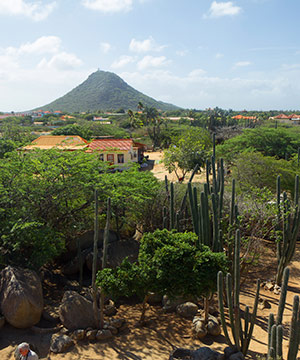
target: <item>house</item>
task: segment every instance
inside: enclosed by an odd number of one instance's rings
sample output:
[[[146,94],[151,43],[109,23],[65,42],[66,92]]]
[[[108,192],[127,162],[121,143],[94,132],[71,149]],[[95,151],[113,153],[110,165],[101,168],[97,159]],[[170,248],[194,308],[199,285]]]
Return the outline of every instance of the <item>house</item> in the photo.
[[[279,114],[279,115],[272,117],[268,118],[274,120],[279,120],[281,122],[291,124],[291,123],[295,125],[299,125],[300,123],[300,115],[298,114],[284,115],[286,114]]]
[[[101,160],[108,162],[113,165],[113,164],[118,165],[125,164],[131,162],[141,163],[144,157],[143,152],[144,154],[145,145],[134,141],[131,139],[94,139],[88,146],[89,151],[99,151]]]
[[[48,150],[53,148],[58,149],[71,151],[75,150],[79,150],[86,149],[88,145],[87,141],[79,136],[73,135],[66,136],[64,135],[56,135],[58,136],[50,135],[43,135],[34,140],[31,144],[21,148],[26,151],[30,150],[39,149]]]

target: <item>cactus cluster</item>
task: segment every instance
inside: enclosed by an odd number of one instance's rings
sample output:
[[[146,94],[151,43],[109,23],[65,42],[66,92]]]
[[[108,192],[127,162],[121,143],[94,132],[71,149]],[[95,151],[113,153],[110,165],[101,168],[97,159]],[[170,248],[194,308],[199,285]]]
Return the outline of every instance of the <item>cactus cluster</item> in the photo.
[[[267,360],[282,360],[283,356],[282,348],[283,336],[283,332],[282,321],[286,300],[287,288],[289,276],[289,268],[285,268],[283,274],[283,279],[280,299],[278,307],[276,322],[273,313],[269,313],[268,330],[268,349]],[[287,360],[296,360],[297,358],[298,351],[300,339],[300,317],[299,298],[296,294],[294,297],[292,315],[292,320],[290,326],[290,337],[288,351]]]
[[[236,234],[235,241],[233,273],[233,282],[230,272],[226,276],[226,291],[228,311],[232,336],[233,342],[230,337],[225,319],[224,302],[223,275],[222,271],[218,273],[218,294],[220,317],[223,330],[228,343],[231,347],[234,345],[246,356],[250,343],[254,329],[258,305],[260,284],[260,280],[257,281],[257,286],[252,315],[247,305],[244,313],[244,327],[242,323],[239,298],[240,290],[240,233],[237,229]]]
[[[280,176],[277,177],[277,229],[281,235],[277,242],[277,264],[276,282],[279,286],[281,284],[284,268],[289,264],[293,257],[295,252],[296,243],[300,227],[299,195],[299,177],[300,176],[296,175],[295,180],[294,199],[294,203],[292,208],[291,203],[287,196],[286,192],[283,192],[282,199],[281,198],[281,189]]]

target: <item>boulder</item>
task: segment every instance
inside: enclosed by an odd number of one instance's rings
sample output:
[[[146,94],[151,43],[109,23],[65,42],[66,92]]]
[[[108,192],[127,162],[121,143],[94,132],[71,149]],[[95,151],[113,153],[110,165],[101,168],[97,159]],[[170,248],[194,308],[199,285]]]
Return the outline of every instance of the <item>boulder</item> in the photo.
[[[77,243],[79,242],[82,250],[89,248],[93,246],[94,238],[94,230],[89,230],[91,231],[87,231],[80,236],[76,239],[72,239],[67,245],[67,248],[69,253],[73,253],[77,252]],[[109,243],[115,242],[118,241],[118,237],[116,233],[115,232],[110,230],[109,233]],[[104,230],[100,229],[99,232],[98,243],[98,247],[101,248],[103,247]]]
[[[176,307],[176,311],[179,315],[188,319],[192,319],[196,314],[198,311],[198,306],[195,304],[191,302],[186,302],[182,304],[181,304]]]
[[[25,328],[33,326],[39,322],[43,311],[43,297],[41,281],[38,276],[34,271],[26,269],[14,268],[8,265],[1,273],[1,282],[0,301],[2,312],[7,322],[17,328]]]
[[[237,352],[233,354],[227,359],[230,360],[244,360],[245,358],[242,352]]]
[[[83,329],[90,327],[95,328],[95,323],[92,302],[88,300],[74,291],[66,291],[63,297],[62,302],[59,308],[59,313],[60,319],[62,323],[66,328],[70,330]]]
[[[194,299],[195,301],[194,297],[190,296],[182,297],[184,296],[179,296],[172,298],[171,298],[166,295],[164,295],[162,300],[163,310],[166,312],[170,312],[175,311],[177,306],[186,302],[193,302]]]
[[[113,337],[113,336],[110,330],[106,329],[102,329],[104,330],[99,330],[96,335],[96,339],[99,340],[107,340]]]
[[[65,335],[53,335],[51,339],[50,350],[55,353],[62,353],[64,352],[75,343],[73,341],[69,336]]]
[[[207,326],[207,330],[210,335],[217,336],[221,334],[221,327],[218,320],[213,315],[209,314]]]
[[[170,354],[169,360],[178,359],[202,360],[223,360],[225,356],[207,347],[202,347],[197,350],[192,350],[180,348],[173,350]]]
[[[133,262],[137,260],[139,249],[139,243],[132,239],[122,240],[116,241],[109,243],[107,253],[107,267],[114,268],[120,265],[123,260],[127,257],[130,262]],[[87,268],[91,271],[92,270],[93,254],[92,248],[86,256],[86,264]],[[102,266],[102,249],[98,249],[97,266],[97,270],[101,270]]]
[[[89,340],[95,340],[96,338],[96,337],[98,330],[94,329],[92,330],[88,330],[86,334],[86,338]]]
[[[199,321],[193,322],[193,331],[195,335],[198,339],[200,339],[204,338],[207,334],[207,329],[204,323],[200,319]]]
[[[114,327],[118,329],[122,327],[124,325],[125,321],[125,319],[119,318],[114,318],[116,319],[112,319],[109,324],[109,325]]]
[[[85,330],[81,329],[77,329],[79,330],[75,330],[72,335],[72,338],[77,341],[84,340],[86,334]]]

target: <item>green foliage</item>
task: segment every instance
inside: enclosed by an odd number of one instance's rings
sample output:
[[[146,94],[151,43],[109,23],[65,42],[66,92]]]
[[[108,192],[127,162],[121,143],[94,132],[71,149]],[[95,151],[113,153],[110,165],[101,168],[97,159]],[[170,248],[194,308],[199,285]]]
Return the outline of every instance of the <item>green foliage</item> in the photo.
[[[98,153],[72,152],[52,150],[48,151],[41,151],[37,150],[26,154],[15,152],[9,153],[5,159],[0,160],[0,248],[2,256],[2,262],[6,264],[13,263],[23,257],[16,254],[17,252],[26,252],[31,258],[26,262],[35,263],[36,253],[32,251],[32,246],[26,235],[30,232],[27,228],[28,223],[33,237],[32,241],[38,243],[39,234],[45,233],[40,241],[42,246],[45,240],[49,245],[49,257],[56,256],[56,252],[50,249],[50,244],[57,244],[57,253],[61,250],[61,242],[76,237],[78,233],[91,228],[93,220],[92,195],[95,188],[99,189],[99,204],[104,204],[109,196],[113,198],[112,205],[114,229],[120,230],[123,225],[132,232],[135,228],[137,223],[142,223],[147,204],[152,202],[159,186],[156,178],[149,172],[140,172],[134,167],[127,172],[117,173],[106,173],[107,165],[99,159]],[[106,214],[104,210],[100,220],[104,223]]]
[[[12,140],[8,139],[7,140],[2,138],[0,140],[0,158],[2,159],[5,155],[7,153],[11,152],[17,148],[20,145]]]
[[[65,95],[47,105],[43,106],[43,110],[59,110],[67,112],[84,111],[95,111],[101,109],[109,110],[112,109],[135,109],[140,101],[141,102],[146,105],[155,107],[164,110],[173,109],[177,106],[157,101],[139,92],[130,86],[114,73],[101,71],[96,71],[88,77],[88,79]]]
[[[170,232],[166,230],[157,230],[153,233],[148,233],[143,236],[140,247],[138,264],[130,264],[126,260],[117,269],[105,269],[99,272],[97,278],[97,284],[104,289],[106,293],[113,294],[114,297],[137,295],[142,298],[150,291],[171,296],[182,295],[187,294],[201,296],[213,293],[216,289],[216,280],[218,271],[226,271],[227,267],[227,262],[225,254],[221,253],[212,253],[207,246],[202,246],[199,250],[195,245],[197,238],[194,233],[182,233]]]
[[[206,130],[202,129],[195,129],[184,132],[180,138],[174,140],[173,144],[170,145],[169,149],[165,150],[163,159],[166,169],[170,172],[174,171],[178,179],[182,177],[184,178],[187,172],[193,170],[196,165],[203,166],[208,156],[208,152],[211,146],[211,139],[209,134]],[[180,174],[179,169],[181,172]]]
[[[277,160],[269,156],[264,156],[260,153],[254,152],[249,153],[243,153],[236,157],[235,164],[236,164],[233,168],[233,177],[237,180],[238,186],[243,192],[248,192],[252,188],[259,188],[266,187],[275,193],[276,189],[276,179],[278,175],[282,175],[282,187],[293,194],[294,188],[295,169],[291,163],[284,160]]]
[[[83,127],[79,125],[75,124],[71,124],[69,125],[63,126],[56,129],[52,132],[52,135],[76,135],[80,136],[85,139],[88,140],[90,139],[92,134],[91,130],[86,127]]]
[[[235,160],[240,153],[247,153],[255,151],[259,152],[266,156],[273,156],[279,159],[289,159],[293,154],[297,153],[298,148],[300,145],[299,134],[293,129],[280,127],[276,129],[264,127],[260,127],[255,129],[244,129],[243,134],[227,140],[224,144],[217,146],[217,155],[224,158],[228,162],[236,162]]]

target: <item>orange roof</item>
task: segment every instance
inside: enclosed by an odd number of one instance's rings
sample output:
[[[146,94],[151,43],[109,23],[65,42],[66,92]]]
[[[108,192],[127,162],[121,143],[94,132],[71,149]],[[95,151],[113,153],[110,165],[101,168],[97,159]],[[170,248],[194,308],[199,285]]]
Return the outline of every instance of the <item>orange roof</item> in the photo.
[[[290,119],[290,116],[288,116],[284,114],[281,114],[274,117],[276,119]]]
[[[29,150],[37,148],[42,149],[50,149],[54,148],[61,149],[75,150],[79,149],[83,149],[87,147],[87,141],[79,136],[73,135],[68,136],[62,135],[57,136],[51,135],[45,135],[39,137],[33,141],[32,141],[31,145],[26,146],[22,149],[27,150]]]
[[[133,147],[144,147],[144,145],[139,143],[135,143],[132,139],[95,139],[87,146],[92,150],[103,150],[116,149],[121,150],[128,151]]]

